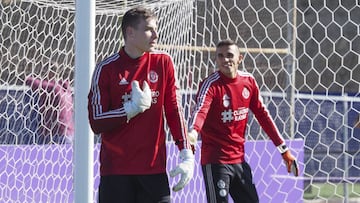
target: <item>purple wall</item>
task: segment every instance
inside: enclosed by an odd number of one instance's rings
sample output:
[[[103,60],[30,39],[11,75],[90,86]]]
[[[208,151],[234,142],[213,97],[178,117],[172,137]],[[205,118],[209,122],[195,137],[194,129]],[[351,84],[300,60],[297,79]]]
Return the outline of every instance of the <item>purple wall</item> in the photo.
[[[47,202],[56,203],[73,202],[73,166],[73,150],[71,145],[2,145],[0,148],[0,202]],[[260,202],[291,202],[293,203],[302,202],[303,190],[303,178],[295,178],[291,175],[288,175],[281,157],[273,145],[271,141],[260,141],[252,142],[248,141],[246,145],[247,156],[246,157],[253,170],[254,180],[256,184],[260,198]],[[172,193],[173,203],[191,202],[202,203],[206,201],[201,169],[197,164],[194,177],[186,188],[180,192]],[[287,143],[300,162],[300,171],[303,171],[303,140],[296,140]],[[174,144],[170,143],[168,147],[170,157],[168,167],[169,170],[177,164],[177,150]],[[94,195],[96,197],[98,181],[99,167],[98,162],[95,162],[94,169],[95,176]],[[96,160],[98,156],[99,145],[96,145],[94,153]],[[170,184],[172,185],[179,179],[175,178],[170,178]],[[196,160],[199,160],[199,153],[196,153]],[[198,146],[197,150],[200,151]]]

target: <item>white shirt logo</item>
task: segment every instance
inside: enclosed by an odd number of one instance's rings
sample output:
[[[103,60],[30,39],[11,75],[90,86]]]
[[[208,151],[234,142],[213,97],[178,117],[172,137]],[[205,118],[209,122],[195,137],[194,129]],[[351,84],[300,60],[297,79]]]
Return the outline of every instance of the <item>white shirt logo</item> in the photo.
[[[240,121],[246,119],[249,111],[249,109],[245,107],[239,107],[238,109],[234,110],[231,109],[225,110],[222,112],[221,113],[221,119],[223,122],[224,123],[235,121]]]
[[[242,92],[242,96],[246,99],[248,99],[250,95],[250,94],[249,90],[245,87]]]
[[[127,80],[126,79],[126,75],[128,74],[125,74],[125,77],[121,76],[123,75],[119,73],[118,75],[119,79],[120,80],[118,84],[121,85],[125,85],[129,84]]]
[[[156,83],[158,80],[158,75],[155,71],[151,70],[148,75],[148,78],[151,83]]]
[[[223,105],[225,108],[229,107],[230,103],[230,98],[226,93],[223,97]]]
[[[119,83],[119,85],[127,85],[128,83],[128,81],[124,78],[122,78]]]

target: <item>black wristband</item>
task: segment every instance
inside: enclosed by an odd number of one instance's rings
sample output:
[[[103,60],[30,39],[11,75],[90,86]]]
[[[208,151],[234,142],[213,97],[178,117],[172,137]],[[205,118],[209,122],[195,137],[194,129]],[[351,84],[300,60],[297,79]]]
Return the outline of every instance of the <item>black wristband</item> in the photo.
[[[281,144],[278,146],[277,147],[278,151],[282,154],[284,154],[287,150],[288,152],[288,148],[284,142],[283,144]]]

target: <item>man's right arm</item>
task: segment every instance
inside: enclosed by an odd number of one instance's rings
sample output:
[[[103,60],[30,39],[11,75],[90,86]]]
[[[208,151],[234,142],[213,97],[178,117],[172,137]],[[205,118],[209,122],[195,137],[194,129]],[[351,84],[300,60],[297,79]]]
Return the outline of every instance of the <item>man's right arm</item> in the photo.
[[[93,131],[97,134],[111,131],[114,129],[119,127],[127,122],[138,114],[143,112],[149,108],[150,108],[152,99],[151,95],[151,91],[146,81],[144,81],[141,89],[138,81],[132,81],[131,86],[131,98],[122,105],[122,101],[118,102],[120,103],[118,107],[111,106],[109,101],[113,101],[110,95],[109,91],[111,88],[111,83],[109,78],[106,73],[100,74],[99,77],[94,77],[92,81],[90,92],[88,96],[88,105],[89,117],[90,125]]]
[[[109,78],[104,71],[99,71],[95,70],[92,80],[92,82],[88,96],[88,117],[91,128],[94,133],[98,134],[111,131],[114,129],[127,122],[127,115],[123,106],[119,108],[115,109],[111,109],[110,100],[111,102],[110,94],[111,82]]]
[[[213,98],[211,91],[211,87],[207,88],[204,85],[204,81],[200,83],[200,87],[197,93],[195,103],[195,107],[192,113],[192,115],[190,124],[189,133],[188,134],[191,145],[195,146],[197,142],[199,134],[203,126],[208,114]]]

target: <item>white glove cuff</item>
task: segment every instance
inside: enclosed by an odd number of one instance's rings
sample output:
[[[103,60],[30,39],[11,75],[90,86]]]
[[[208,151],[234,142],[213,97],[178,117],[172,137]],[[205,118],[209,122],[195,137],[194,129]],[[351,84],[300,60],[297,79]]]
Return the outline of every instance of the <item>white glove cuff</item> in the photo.
[[[141,109],[137,108],[137,106],[132,103],[134,102],[128,101],[124,103],[124,109],[127,115],[127,119],[128,121],[135,116],[141,111],[139,110]]]
[[[190,144],[193,145],[195,145],[197,142],[198,134],[196,130],[193,129],[189,131],[188,135]]]
[[[181,161],[194,160],[194,158],[195,160],[194,155],[191,149],[182,149],[180,152],[180,159]]]
[[[285,143],[283,143],[278,146],[277,147],[278,151],[282,154],[286,152],[288,149],[288,148]]]

